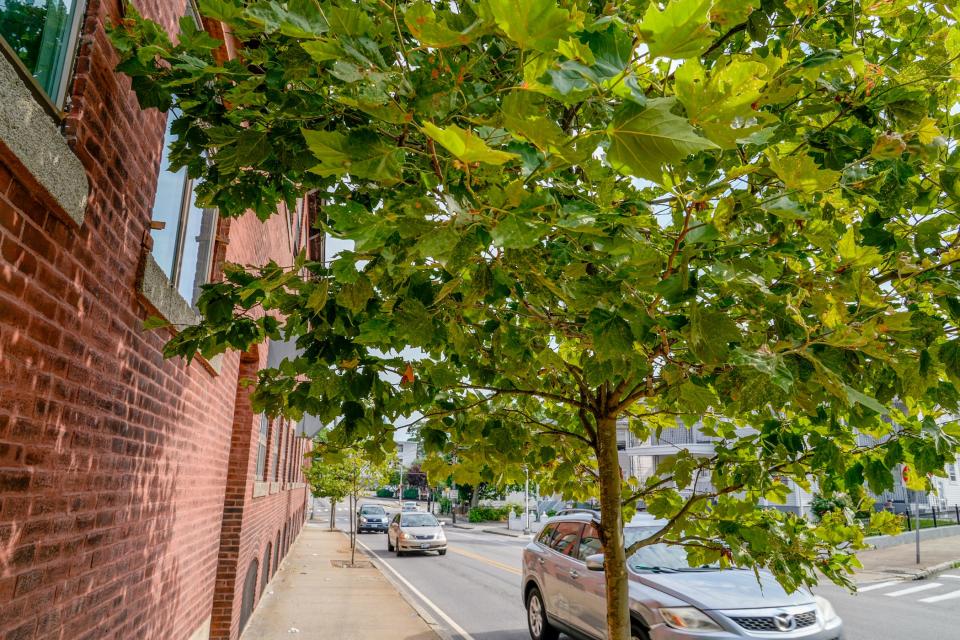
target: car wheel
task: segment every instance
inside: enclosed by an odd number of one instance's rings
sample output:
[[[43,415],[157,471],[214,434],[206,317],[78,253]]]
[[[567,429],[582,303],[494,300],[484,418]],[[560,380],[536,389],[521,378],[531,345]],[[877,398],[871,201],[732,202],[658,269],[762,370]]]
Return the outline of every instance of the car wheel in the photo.
[[[400,549],[399,544],[396,547],[396,556],[398,557],[402,557],[404,552]]]
[[[438,555],[442,556],[446,555],[447,551],[447,549],[441,549],[438,551]]]
[[[551,625],[547,617],[542,595],[538,589],[535,587],[530,590],[527,599],[527,614],[528,628],[532,640],[557,640],[559,637],[559,631]]]
[[[631,640],[649,640],[649,636],[645,628],[641,626],[634,622],[631,626]]]
[[[388,552],[390,552],[394,551],[394,547],[390,539],[389,535],[388,534],[387,547]]]

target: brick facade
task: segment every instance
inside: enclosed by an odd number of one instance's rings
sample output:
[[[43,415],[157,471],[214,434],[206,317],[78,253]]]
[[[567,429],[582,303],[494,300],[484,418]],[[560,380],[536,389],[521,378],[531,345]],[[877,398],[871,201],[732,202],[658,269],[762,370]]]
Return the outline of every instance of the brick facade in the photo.
[[[83,225],[78,226],[40,190],[20,160],[0,141],[0,639],[186,639],[239,637],[244,574],[254,556],[261,567],[267,545],[274,556],[278,535],[285,551],[303,523],[306,492],[297,468],[307,445],[287,428],[284,476],[254,498],[259,416],[253,416],[240,376],[250,377],[266,358],[265,347],[247,354],[226,353],[217,367],[198,358],[191,365],[162,358],[161,350],[169,332],[142,330],[142,322],[155,312],[139,293],[164,129],[164,114],[141,111],[126,79],[113,72],[116,59],[105,36],[104,20],[121,15],[118,1],[89,0],[63,134],[87,174],[89,193]],[[264,224],[249,216],[220,224],[212,273],[219,274],[223,259],[255,265],[273,259],[290,264],[292,242],[286,216],[276,216]],[[139,0],[139,11],[171,28],[185,9],[184,0]],[[255,599],[260,599],[263,574],[257,576]]]

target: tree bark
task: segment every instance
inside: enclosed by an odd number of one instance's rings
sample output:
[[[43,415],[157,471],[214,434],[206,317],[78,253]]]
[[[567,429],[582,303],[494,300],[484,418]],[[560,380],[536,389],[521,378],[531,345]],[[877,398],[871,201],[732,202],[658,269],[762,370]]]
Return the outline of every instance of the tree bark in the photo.
[[[604,556],[607,627],[607,640],[630,640],[629,583],[626,562],[621,505],[622,479],[617,448],[616,417],[604,417],[597,421],[597,454],[600,492],[601,528]]]
[[[335,519],[336,501],[331,498],[330,501],[330,517],[329,528],[332,532],[336,528]]]
[[[357,535],[356,528],[356,505],[357,499],[355,495],[351,495],[350,515],[349,513],[351,523],[350,528],[351,566],[354,565],[355,561],[356,535]]]

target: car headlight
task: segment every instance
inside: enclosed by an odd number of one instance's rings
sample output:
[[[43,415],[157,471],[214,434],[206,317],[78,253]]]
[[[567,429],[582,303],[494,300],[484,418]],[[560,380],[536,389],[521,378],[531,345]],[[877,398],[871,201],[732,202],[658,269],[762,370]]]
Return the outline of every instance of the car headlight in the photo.
[[[401,532],[400,534],[400,538],[406,540],[412,539],[414,537],[410,534],[405,532]]]
[[[361,516],[360,518],[360,522],[362,523],[366,523],[368,522],[367,518]]]
[[[838,616],[829,600],[819,595],[814,596],[818,614],[822,622],[827,623],[835,620]]]
[[[658,610],[667,625],[672,628],[693,631],[722,631],[722,628],[710,617],[695,607],[672,607],[668,608],[662,608]]]

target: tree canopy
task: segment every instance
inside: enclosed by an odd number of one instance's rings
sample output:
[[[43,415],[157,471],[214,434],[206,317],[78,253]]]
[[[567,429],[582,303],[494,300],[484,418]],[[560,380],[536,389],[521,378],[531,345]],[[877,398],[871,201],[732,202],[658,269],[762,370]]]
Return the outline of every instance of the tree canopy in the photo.
[[[263,218],[312,191],[322,204],[322,231],[354,244],[327,263],[228,265],[223,282],[207,285],[199,301],[202,323],[178,331],[167,346],[167,355],[211,354],[270,338],[295,338],[302,355],[259,373],[255,402],[269,412],[339,421],[330,438],[382,448],[395,422],[417,411],[428,471],[441,474],[451,456],[458,482],[519,481],[527,464],[545,492],[602,498],[612,638],[624,637],[625,577],[618,525],[639,501],[670,524],[640,545],[663,541],[686,545],[693,561],[769,567],[788,588],[816,582],[816,571],[843,582],[864,529],[839,511],[816,523],[758,504],[785,499],[789,483],[857,496],[892,487],[891,468],[908,463],[920,489],[957,449],[960,429],[940,416],[957,410],[960,367],[957,205],[960,163],[955,137],[960,40],[956,11],[945,3],[904,0],[694,0],[599,2],[584,0],[344,1],[200,0],[201,14],[226,24],[240,46],[234,60],[214,54],[220,42],[183,20],[177,43],[132,10],[111,35],[143,107],[175,108],[173,161],[201,180],[200,200],[230,217],[252,210]],[[622,420],[642,439],[681,419],[716,439],[716,454],[697,458],[681,448],[644,480],[619,480],[615,426]],[[889,530],[888,516],[879,514],[874,525]]]

